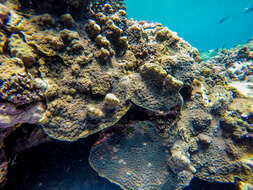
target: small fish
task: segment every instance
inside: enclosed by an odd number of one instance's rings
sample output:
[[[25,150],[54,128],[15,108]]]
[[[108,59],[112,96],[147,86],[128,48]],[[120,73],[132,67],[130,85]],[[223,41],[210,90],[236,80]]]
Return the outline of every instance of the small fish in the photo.
[[[244,13],[248,13],[252,11],[253,11],[253,6],[252,6],[245,8],[243,12]]]
[[[226,21],[230,18],[230,16],[226,16],[222,18],[221,18],[218,23],[220,24],[225,22]]]

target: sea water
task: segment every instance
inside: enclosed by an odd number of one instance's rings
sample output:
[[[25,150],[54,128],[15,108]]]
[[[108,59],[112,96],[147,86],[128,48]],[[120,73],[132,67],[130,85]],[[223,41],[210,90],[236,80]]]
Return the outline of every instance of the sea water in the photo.
[[[128,16],[137,20],[147,20],[161,23],[177,33],[181,37],[192,45],[200,50],[206,50],[220,48],[224,47],[229,48],[239,43],[245,43],[249,38],[253,36],[253,11],[245,13],[245,8],[253,6],[253,0],[176,0],[126,0],[127,10]],[[225,19],[223,23],[221,19]]]

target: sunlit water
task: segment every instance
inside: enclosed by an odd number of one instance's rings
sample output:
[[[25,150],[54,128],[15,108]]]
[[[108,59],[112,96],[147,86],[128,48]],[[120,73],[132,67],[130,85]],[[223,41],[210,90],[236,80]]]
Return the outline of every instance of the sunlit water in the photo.
[[[191,0],[137,0],[139,1],[131,0],[126,0],[129,17],[138,20],[147,20],[155,22],[159,22],[166,26],[172,30],[177,32],[179,36],[183,38],[200,50],[205,50],[233,46],[239,43],[243,43],[253,36],[253,11],[247,13],[243,13],[247,7],[253,6],[253,1],[251,0]],[[224,18],[226,19],[223,23],[218,23]]]

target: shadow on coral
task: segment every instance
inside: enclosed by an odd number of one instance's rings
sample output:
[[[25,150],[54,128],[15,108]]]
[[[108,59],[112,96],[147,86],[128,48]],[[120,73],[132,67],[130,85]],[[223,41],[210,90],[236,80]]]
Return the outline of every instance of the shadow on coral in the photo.
[[[54,141],[48,142],[26,150],[23,152],[17,155],[15,163],[9,170],[7,187],[5,186],[4,190],[27,190],[25,189],[34,190],[121,190],[116,184],[112,184],[104,178],[98,176],[96,172],[89,166],[88,159],[89,153],[92,145],[96,142],[98,135],[93,135],[85,139],[81,139],[75,142]],[[189,187],[188,187],[183,190],[235,190],[236,188],[235,184],[214,183],[210,183],[194,178],[191,182]],[[12,153],[14,149],[16,137],[23,133],[20,127],[19,129],[9,136],[8,141],[9,146],[7,148],[9,152],[7,153],[10,157],[14,157]],[[23,127],[34,129],[35,126],[28,125]]]
[[[71,143],[60,141],[54,141],[42,144],[27,150],[17,156],[16,164],[11,167],[10,168],[8,176],[8,182],[4,190],[24,190],[28,189],[33,190],[86,190],[119,190],[120,188],[116,185],[112,184],[105,179],[98,176],[90,167],[88,163],[88,158],[90,147],[95,142],[97,135]]]
[[[236,185],[231,183],[222,183],[214,182],[212,183],[201,180],[197,178],[193,178],[191,182],[190,181],[190,186],[183,189],[186,190],[236,190],[238,189]]]

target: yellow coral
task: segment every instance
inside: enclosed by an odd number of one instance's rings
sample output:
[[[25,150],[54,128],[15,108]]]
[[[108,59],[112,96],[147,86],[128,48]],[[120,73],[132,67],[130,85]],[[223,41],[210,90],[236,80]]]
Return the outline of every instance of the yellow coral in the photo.
[[[4,33],[0,32],[0,53],[3,54],[4,52],[5,44],[6,46],[7,39]]]
[[[26,66],[30,67],[36,62],[37,56],[33,51],[33,49],[24,42],[22,38],[18,37],[20,36],[16,34],[12,34],[10,38],[9,39],[9,45],[12,56],[15,57],[22,59],[22,60]]]
[[[101,36],[103,35],[98,35],[96,39],[97,44],[106,48],[109,48],[110,46],[110,41],[106,39],[106,37]]]

